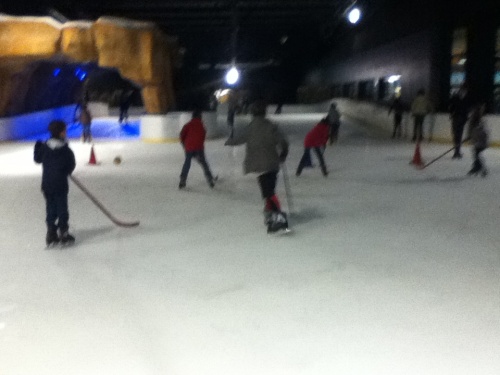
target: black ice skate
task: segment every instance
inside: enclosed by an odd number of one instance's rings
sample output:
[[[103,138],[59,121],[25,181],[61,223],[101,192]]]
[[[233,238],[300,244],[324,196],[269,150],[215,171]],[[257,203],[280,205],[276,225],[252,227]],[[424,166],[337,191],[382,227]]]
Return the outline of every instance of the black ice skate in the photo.
[[[47,247],[49,247],[53,245],[57,245],[59,242],[60,241],[56,230],[48,230],[47,234],[46,235],[46,243]]]
[[[62,233],[60,237],[61,244],[64,246],[65,245],[72,245],[75,241],[75,240],[74,236],[73,236],[66,231],[67,232]]]
[[[267,225],[267,232],[270,233],[274,233],[280,231],[289,231],[287,218],[285,213],[281,212],[273,212],[269,221]]]

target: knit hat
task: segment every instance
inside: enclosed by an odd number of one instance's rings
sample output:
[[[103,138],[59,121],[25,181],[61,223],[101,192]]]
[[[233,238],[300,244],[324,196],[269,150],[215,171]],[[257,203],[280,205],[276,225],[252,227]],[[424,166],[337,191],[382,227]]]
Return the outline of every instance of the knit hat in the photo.
[[[265,116],[266,114],[266,103],[262,100],[258,100],[254,102],[252,106],[251,111],[254,116]]]
[[[52,120],[49,124],[48,129],[50,133],[52,138],[58,138],[60,137],[60,133],[66,129],[66,124],[64,121],[60,120]]]

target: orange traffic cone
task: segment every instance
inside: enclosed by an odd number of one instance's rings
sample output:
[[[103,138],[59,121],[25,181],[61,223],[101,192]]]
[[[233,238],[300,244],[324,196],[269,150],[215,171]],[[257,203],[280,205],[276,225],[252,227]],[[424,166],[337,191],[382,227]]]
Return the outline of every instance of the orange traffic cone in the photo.
[[[416,167],[420,169],[423,168],[424,164],[422,159],[421,157],[420,146],[420,142],[417,142],[413,158],[411,162],[409,163],[415,165]]]
[[[91,149],[91,150],[89,162],[88,164],[91,165],[98,165],[98,163],[97,163],[95,154],[94,150],[94,146],[92,144]]]

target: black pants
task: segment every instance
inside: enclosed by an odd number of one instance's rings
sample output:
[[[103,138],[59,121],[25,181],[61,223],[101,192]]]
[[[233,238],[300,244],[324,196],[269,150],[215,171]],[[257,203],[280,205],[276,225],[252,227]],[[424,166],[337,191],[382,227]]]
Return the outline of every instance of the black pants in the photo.
[[[180,177],[181,178],[181,182],[185,183],[191,166],[191,161],[193,157],[198,161],[202,168],[204,172],[206,178],[209,183],[213,182],[213,177],[207,162],[204,154],[204,150],[198,150],[200,151],[185,152],[185,161],[183,165]]]
[[[474,148],[474,161],[473,166],[470,172],[468,173],[474,173],[486,170],[486,167],[483,159],[481,155],[481,153],[486,149],[484,148]]]
[[[330,145],[337,141],[339,132],[340,122],[338,121],[331,123],[329,129],[329,141]]]
[[[459,155],[465,126],[467,120],[468,119],[459,117],[457,118],[453,118],[452,122],[452,126],[453,140],[455,147],[455,155]]]
[[[304,167],[307,166],[311,159],[310,152],[311,148],[304,148],[304,153],[299,163],[296,173],[298,175],[300,175]],[[326,166],[324,160],[322,151],[320,147],[313,147],[319,161],[322,172],[324,175],[328,173],[327,172]]]
[[[261,191],[262,196],[264,199],[271,198],[274,194],[275,196],[275,190],[277,181],[277,177],[278,171],[271,171],[258,176],[258,181]]]
[[[401,136],[401,128],[402,118],[402,114],[398,113],[397,112],[394,116],[394,127],[392,137],[395,138],[397,133],[398,138],[402,137]]]
[[[422,141],[423,137],[423,125],[425,117],[425,115],[414,115],[414,127],[412,140],[415,141],[415,140]]]
[[[68,223],[69,219],[68,202],[68,197],[67,193],[51,194],[43,193],[46,201],[46,223],[49,231],[55,231],[58,227],[61,233],[63,233],[67,231],[69,227]]]

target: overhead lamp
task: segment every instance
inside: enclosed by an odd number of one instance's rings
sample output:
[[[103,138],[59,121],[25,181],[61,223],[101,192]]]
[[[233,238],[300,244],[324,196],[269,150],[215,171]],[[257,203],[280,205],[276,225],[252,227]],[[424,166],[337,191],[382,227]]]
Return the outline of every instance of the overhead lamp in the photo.
[[[348,19],[351,24],[355,24],[360,20],[361,16],[361,10],[357,7],[353,7],[348,13]]]
[[[239,78],[239,71],[233,66],[226,74],[225,79],[227,84],[232,85],[236,84],[238,82]]]
[[[401,75],[393,75],[389,76],[387,80],[389,83],[393,83],[397,81],[401,78]]]

